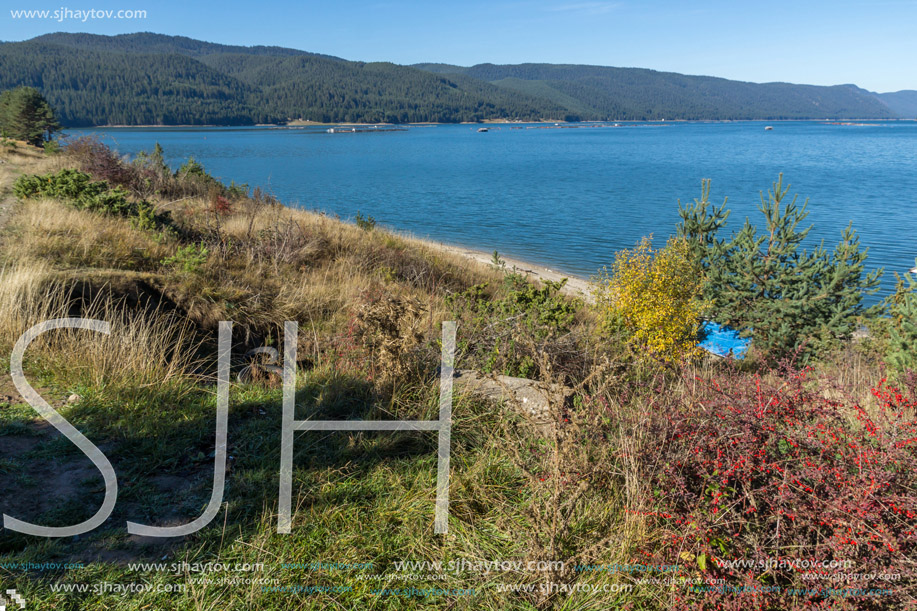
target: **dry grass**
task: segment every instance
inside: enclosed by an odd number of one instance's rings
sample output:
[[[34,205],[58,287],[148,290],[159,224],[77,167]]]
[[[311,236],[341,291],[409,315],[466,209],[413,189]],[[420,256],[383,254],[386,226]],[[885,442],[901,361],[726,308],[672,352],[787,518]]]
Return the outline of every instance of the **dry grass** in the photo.
[[[152,234],[135,230],[126,219],[76,210],[54,200],[29,200],[21,209],[13,220],[8,255],[17,260],[42,259],[66,268],[85,267],[106,269],[149,270],[157,268],[161,259],[174,253],[174,247],[155,240]]]
[[[80,317],[110,322],[112,331],[108,335],[76,330],[53,331],[36,338],[29,347],[27,358],[39,360],[43,368],[55,370],[71,381],[99,387],[112,384],[123,387],[159,384],[185,376],[195,368],[195,342],[192,337],[190,324],[169,314],[146,311],[131,311],[118,302],[106,299],[96,299],[81,308]],[[0,270],[0,336],[3,350],[8,350],[27,329],[40,322],[71,316],[72,298],[69,282],[54,272],[44,262],[32,261],[12,264]]]
[[[20,174],[53,172],[69,165],[64,156],[49,157],[39,150],[19,144],[14,148],[0,145],[0,200],[5,200],[8,216],[0,239],[2,262],[0,270],[0,346],[7,352],[25,330],[42,321],[76,315],[111,322],[111,334],[106,336],[84,331],[51,331],[33,342],[26,356],[74,381],[90,384],[153,384],[178,377],[191,370],[193,347],[189,324],[165,313],[144,309],[132,311],[114,289],[99,292],[75,309],[74,290],[90,281],[100,285],[112,285],[105,275],[109,269],[141,269],[155,267],[161,258],[174,251],[174,246],[158,242],[151,234],[135,230],[127,220],[74,210],[57,201],[41,200],[15,203],[10,192],[14,181]]]
[[[108,336],[92,337],[97,334],[80,331],[64,333],[50,342],[58,361],[57,368],[67,370],[84,384],[100,387],[110,384],[122,388],[138,388],[170,383],[184,378],[197,369],[196,347],[197,343],[192,334],[192,327],[189,322],[166,314],[152,315],[148,312],[134,312],[126,311],[109,302],[99,302],[91,306],[84,317],[111,322],[111,332]]]
[[[50,275],[49,266],[42,262],[32,262],[28,263],[9,264],[0,269],[0,335],[3,339],[3,349],[11,348],[16,339],[28,326],[59,314],[59,310],[52,305],[52,296],[49,291],[49,281]]]
[[[445,295],[479,283],[498,280],[498,274],[484,266],[469,265],[467,259],[441,251],[427,243],[377,230],[367,231],[321,214],[284,207],[265,197],[233,201],[230,212],[214,210],[209,199],[191,198],[176,202],[152,201],[158,211],[171,213],[173,229],[165,231],[138,230],[128,219],[76,210],[58,201],[38,199],[19,203],[12,209],[0,250],[11,285],[5,289],[3,343],[9,345],[30,322],[68,314],[109,320],[121,327],[117,338],[88,344],[105,347],[102,352],[88,354],[82,369],[98,381],[116,378],[135,368],[138,381],[173,376],[189,368],[186,359],[174,367],[166,363],[175,355],[175,337],[186,337],[181,343],[213,340],[217,320],[234,320],[237,335],[245,344],[258,345],[270,338],[279,338],[283,320],[299,320],[312,346],[327,345],[346,328],[371,294],[392,295],[424,312],[429,331],[446,316]],[[9,190],[18,174],[54,171],[73,162],[66,155],[49,158],[39,152],[17,148],[5,152],[8,161],[0,165],[0,188]],[[207,249],[205,260],[191,271],[164,261],[188,243]],[[81,331],[55,347],[64,354],[89,348],[78,336],[88,335]],[[136,309],[137,284],[152,294],[153,304]],[[7,304],[18,298],[35,310],[17,314]],[[130,352],[124,337],[149,357]],[[156,303],[169,305],[156,313]],[[74,293],[83,294],[75,307]]]
[[[268,203],[236,202],[230,214],[215,214],[206,201],[194,199],[160,206],[171,213],[177,224],[207,247],[210,258],[197,275],[184,277],[174,289],[177,301],[184,303],[206,301],[212,318],[230,317],[257,336],[275,334],[281,321],[295,319],[306,321],[319,332],[342,328],[350,315],[362,304],[370,291],[390,292],[419,303],[435,323],[445,315],[443,299],[449,292],[460,291],[476,283],[498,280],[496,273],[483,266],[470,265],[464,258],[442,252],[424,242],[379,231],[368,232],[324,215]]]
[[[11,146],[0,142],[0,193],[12,185],[12,181],[21,173],[43,173],[59,169],[68,166],[68,161],[60,156],[48,156],[41,150],[18,141],[5,141],[15,146]]]
[[[483,266],[471,265],[464,257],[446,252],[424,241],[380,231],[366,231],[322,214],[278,206],[266,206],[254,211],[241,210],[222,221],[221,231],[231,239],[246,246],[250,261],[267,260],[273,254],[273,263],[282,262],[298,263],[307,268],[344,258],[348,269],[358,274],[365,274],[402,280],[425,293],[434,292],[453,286],[467,286],[479,282],[498,279],[499,274]]]

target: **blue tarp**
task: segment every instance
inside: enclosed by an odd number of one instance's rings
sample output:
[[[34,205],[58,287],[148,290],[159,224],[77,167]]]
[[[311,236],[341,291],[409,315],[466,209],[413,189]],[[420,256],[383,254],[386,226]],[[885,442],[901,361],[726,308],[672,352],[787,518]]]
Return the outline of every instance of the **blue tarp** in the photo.
[[[702,329],[706,336],[705,340],[697,345],[701,348],[713,354],[723,357],[731,356],[736,359],[744,359],[752,339],[740,337],[738,331],[714,322],[708,321],[703,324]]]

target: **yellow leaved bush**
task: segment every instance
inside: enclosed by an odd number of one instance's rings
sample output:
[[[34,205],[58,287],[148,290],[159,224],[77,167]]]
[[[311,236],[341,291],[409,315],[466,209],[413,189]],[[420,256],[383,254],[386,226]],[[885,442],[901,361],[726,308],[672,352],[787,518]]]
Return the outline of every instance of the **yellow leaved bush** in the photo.
[[[672,237],[663,249],[653,249],[651,238],[643,238],[635,248],[618,252],[611,270],[604,269],[595,282],[593,288],[595,301],[603,328],[607,331],[624,330],[632,346],[664,361],[673,362],[696,357],[700,354],[697,341],[703,310],[701,291],[703,272],[684,239]]]

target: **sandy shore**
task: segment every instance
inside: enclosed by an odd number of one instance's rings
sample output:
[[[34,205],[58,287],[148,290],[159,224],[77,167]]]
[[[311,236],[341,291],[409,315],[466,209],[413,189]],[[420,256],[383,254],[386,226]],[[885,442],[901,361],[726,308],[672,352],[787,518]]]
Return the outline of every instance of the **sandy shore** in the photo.
[[[525,261],[506,257],[501,254],[500,259],[505,261],[507,270],[515,268],[517,272],[539,280],[559,281],[563,279],[568,279],[563,292],[569,295],[581,298],[589,302],[593,301],[590,292],[590,283],[585,279]],[[427,242],[430,246],[477,262],[486,266],[491,266],[493,254],[486,252],[434,242]]]

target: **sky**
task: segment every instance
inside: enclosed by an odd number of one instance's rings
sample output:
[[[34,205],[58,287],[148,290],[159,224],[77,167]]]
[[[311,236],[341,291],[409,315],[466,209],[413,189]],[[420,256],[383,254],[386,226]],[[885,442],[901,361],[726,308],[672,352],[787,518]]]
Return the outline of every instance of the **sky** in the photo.
[[[237,0],[1,0],[0,41],[21,40],[56,31],[114,34],[145,31],[184,36],[226,44],[283,46],[363,61],[389,61],[401,64],[436,62],[456,64],[545,62],[637,67],[758,82],[781,81],[822,85],[852,83],[876,92],[917,88],[917,0],[750,1],[588,0],[466,0],[451,3],[407,0],[262,0],[245,2]],[[141,19],[83,18],[76,11],[146,11]],[[51,18],[13,18],[13,10],[49,10]]]

